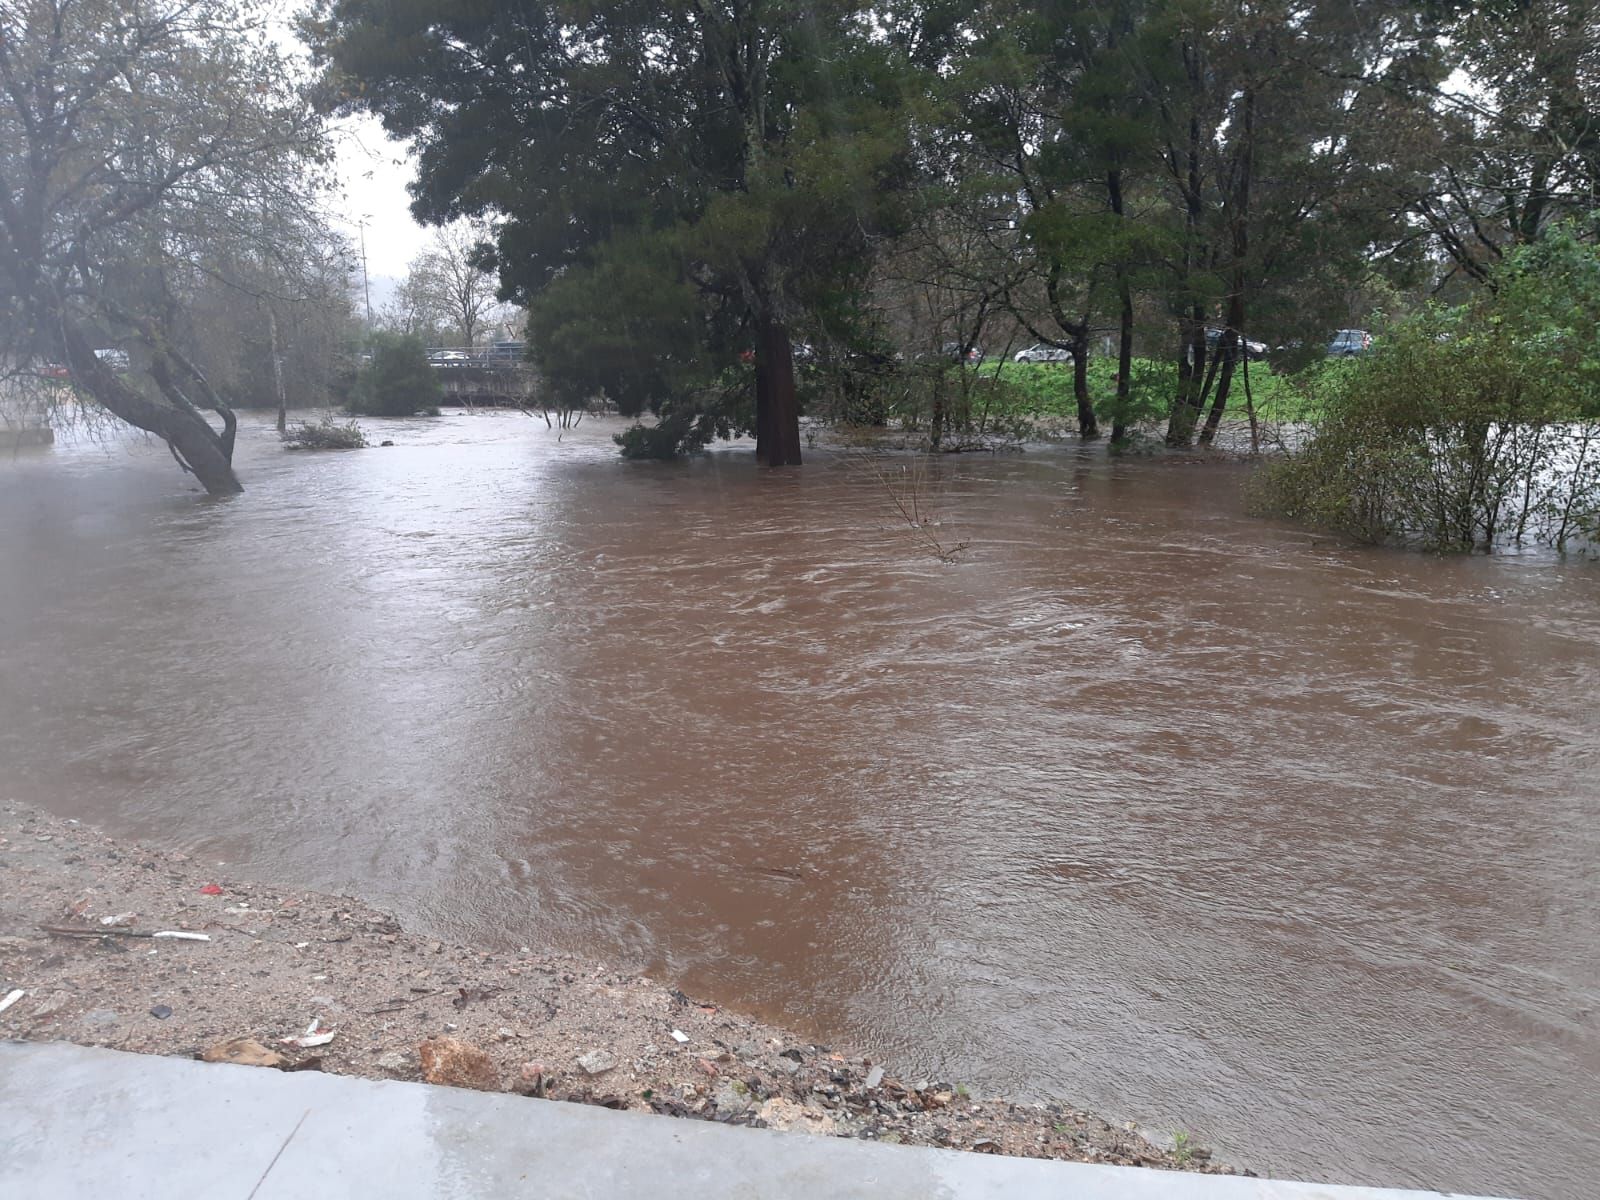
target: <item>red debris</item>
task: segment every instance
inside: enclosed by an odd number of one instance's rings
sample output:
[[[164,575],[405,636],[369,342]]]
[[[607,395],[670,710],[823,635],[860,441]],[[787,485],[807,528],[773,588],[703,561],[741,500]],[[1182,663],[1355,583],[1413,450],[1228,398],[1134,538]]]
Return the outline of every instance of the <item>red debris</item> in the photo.
[[[221,895],[224,889],[216,883],[208,883],[199,889],[199,894],[211,896]]]

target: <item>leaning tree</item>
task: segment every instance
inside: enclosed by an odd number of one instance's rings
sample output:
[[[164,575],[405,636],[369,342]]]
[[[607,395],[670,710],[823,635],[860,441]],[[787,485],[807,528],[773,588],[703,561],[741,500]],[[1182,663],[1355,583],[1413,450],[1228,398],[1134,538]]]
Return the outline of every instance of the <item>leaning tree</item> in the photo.
[[[0,285],[9,297],[2,359],[12,368],[46,359],[67,366],[76,389],[120,418],[165,440],[177,461],[213,495],[241,491],[232,464],[235,415],[184,345],[185,281],[218,241],[261,227],[260,212],[306,195],[309,168],[321,152],[320,122],[267,33],[264,4],[242,0],[6,0],[0,3]],[[111,344],[127,349],[129,369],[122,371],[94,351]],[[220,417],[220,432],[205,413]]]

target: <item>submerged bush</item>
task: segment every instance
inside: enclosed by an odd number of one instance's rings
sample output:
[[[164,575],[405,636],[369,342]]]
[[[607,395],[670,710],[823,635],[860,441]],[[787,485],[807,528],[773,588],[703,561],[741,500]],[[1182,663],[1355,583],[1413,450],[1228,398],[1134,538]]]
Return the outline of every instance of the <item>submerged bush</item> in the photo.
[[[1592,537],[1600,520],[1600,358],[1595,349],[1600,313],[1600,261],[1594,248],[1561,233],[1511,256],[1491,292],[1469,306],[1430,308],[1388,330],[1376,351],[1341,370],[1320,375],[1321,410],[1304,445],[1258,475],[1253,494],[1257,508],[1375,543],[1395,542],[1448,553],[1491,548],[1498,542],[1536,540],[1564,548],[1573,537]]]
[[[294,450],[319,450],[364,448],[368,445],[363,431],[356,422],[337,423],[330,417],[324,417],[319,423],[303,422],[281,435],[287,449]]]
[[[363,365],[358,373],[347,404],[349,412],[371,416],[411,416],[416,414],[437,415],[442,388],[421,341],[411,336],[377,335],[371,344],[370,360]]]
[[[745,429],[724,403],[726,396],[711,393],[693,400],[664,405],[654,425],[635,424],[613,438],[625,459],[667,460],[701,452],[715,438],[730,438]]]

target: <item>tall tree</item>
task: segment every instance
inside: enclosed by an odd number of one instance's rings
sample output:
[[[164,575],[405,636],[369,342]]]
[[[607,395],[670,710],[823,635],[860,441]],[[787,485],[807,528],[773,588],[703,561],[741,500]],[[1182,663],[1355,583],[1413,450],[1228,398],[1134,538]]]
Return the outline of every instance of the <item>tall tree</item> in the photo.
[[[1046,0],[998,0],[978,18],[954,78],[970,165],[986,175],[997,196],[1014,198],[1019,250],[1032,286],[1007,285],[1011,308],[1037,340],[1069,351],[1073,362],[1073,386],[1080,438],[1099,437],[1099,425],[1087,382],[1091,340],[1098,320],[1113,301],[1124,324],[1120,350],[1131,357],[1133,312],[1130,277],[1140,256],[1134,224],[1126,220],[1131,175],[1150,162],[1149,120],[1140,112],[1141,100],[1125,51],[1145,5],[1125,0],[1097,7]]]
[[[1408,4],[1337,5],[1291,0],[1156,0],[1136,34],[1137,82],[1153,119],[1162,178],[1168,199],[1170,306],[1178,321],[1177,385],[1165,434],[1170,445],[1188,446],[1205,415],[1204,441],[1216,433],[1251,320],[1277,294],[1329,273],[1353,278],[1366,270],[1375,242],[1392,224],[1392,209],[1374,184],[1394,157],[1378,136],[1391,96],[1383,75],[1409,43]]]
[[[481,222],[462,221],[436,230],[431,243],[410,266],[401,297],[421,318],[424,314],[443,327],[465,347],[471,347],[497,310],[497,277],[484,263],[492,260],[492,230]]]
[[[434,222],[487,213],[502,215],[496,257],[504,294],[530,308],[534,328],[552,324],[541,305],[588,313],[606,304],[613,327],[682,331],[696,341],[677,345],[667,372],[708,379],[754,349],[753,406],[758,458],[774,466],[801,461],[791,330],[807,311],[861,272],[903,168],[905,134],[894,41],[875,36],[871,8],[851,2],[799,3],[794,0],[587,0],[559,7],[424,0],[402,6],[366,0],[334,0],[312,29],[352,104],[376,112],[392,134],[413,139],[420,150],[415,212]],[[548,374],[591,377],[632,393],[616,375],[637,356],[605,363],[558,362],[563,346],[584,340],[560,334],[534,342]],[[636,285],[625,292],[609,290],[620,274]],[[692,300],[693,315],[665,300]]]
[[[1494,287],[1496,266],[1514,246],[1530,244],[1553,222],[1587,213],[1600,204],[1600,6],[1589,0],[1498,0],[1467,4],[1458,0],[1418,0],[1413,6],[1424,38],[1415,52],[1400,57],[1388,75],[1398,106],[1404,101],[1409,122],[1391,127],[1390,137],[1409,136],[1410,154],[1395,178],[1401,203],[1418,227],[1433,238],[1449,264],[1446,276]]]

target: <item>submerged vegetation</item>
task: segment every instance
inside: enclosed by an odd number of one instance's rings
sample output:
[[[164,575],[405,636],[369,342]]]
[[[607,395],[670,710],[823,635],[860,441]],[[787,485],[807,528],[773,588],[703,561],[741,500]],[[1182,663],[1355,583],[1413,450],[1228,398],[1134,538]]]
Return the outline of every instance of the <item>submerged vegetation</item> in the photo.
[[[1393,324],[1378,351],[1321,380],[1319,404],[1301,445],[1265,468],[1255,488],[1258,507],[1371,542],[1408,544],[1436,551],[1468,551],[1533,541],[1565,550],[1576,540],[1593,540],[1600,529],[1600,258],[1573,228],[1564,226],[1511,253],[1491,277],[1492,285],[1461,306],[1431,305]]]
[[[281,436],[286,448],[292,450],[332,450],[365,448],[368,444],[364,432],[356,422],[338,423],[330,416],[326,416],[319,422],[304,421],[285,431]]]
[[[440,381],[429,362],[422,342],[416,336],[379,334],[372,339],[368,353],[357,374],[347,407],[351,413],[370,416],[411,416],[419,413],[437,415],[442,392]]]

